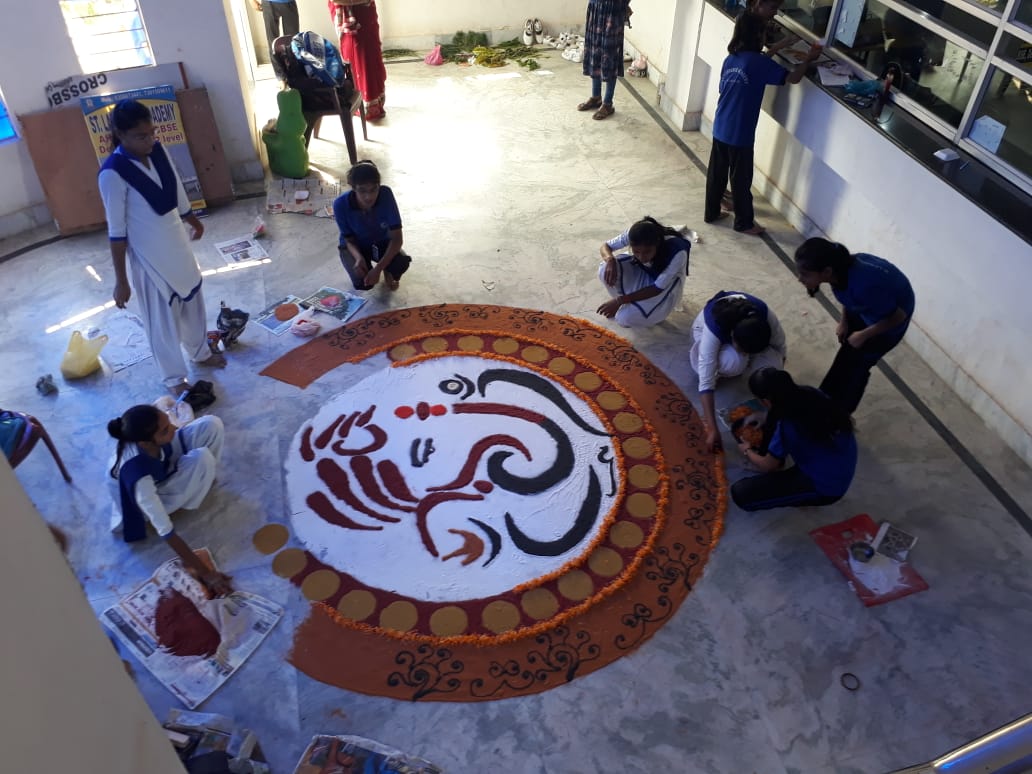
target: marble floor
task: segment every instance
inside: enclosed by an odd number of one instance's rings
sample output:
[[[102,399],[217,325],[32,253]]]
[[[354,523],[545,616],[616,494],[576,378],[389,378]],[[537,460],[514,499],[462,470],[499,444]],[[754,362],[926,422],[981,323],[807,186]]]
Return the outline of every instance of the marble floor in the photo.
[[[179,516],[177,529],[192,544],[209,546],[238,585],[286,606],[285,620],[240,671],[204,705],[256,731],[278,774],[287,774],[312,733],[361,734],[429,758],[451,772],[884,772],[930,758],[1029,711],[1022,687],[1032,676],[1032,540],[1025,528],[1032,505],[1031,473],[903,344],[887,358],[889,372],[876,372],[856,418],[861,446],[859,473],[847,498],[825,509],[789,509],[750,516],[732,507],[705,575],[673,619],[637,652],[592,674],[539,696],[479,704],[407,703],[355,694],[315,682],[284,662],[294,625],[306,615],[306,602],[251,548],[251,535],[267,519],[286,515],[281,453],[300,423],[362,371],[340,368],[303,391],[258,375],[261,368],[299,342],[250,325],[225,369],[193,374],[214,381],[229,446],[215,487],[200,511]],[[573,109],[588,93],[579,67],[551,54],[536,73],[510,66],[496,70],[404,62],[389,65],[387,120],[371,127],[359,155],[376,160],[400,202],[413,267],[396,293],[375,289],[362,313],[443,301],[543,308],[604,323],[593,311],[606,297],[595,278],[599,244],[645,214],[698,229],[684,306],[652,330],[622,332],[695,399],[696,381],[686,359],[692,318],[719,288],[756,292],[777,311],[789,337],[789,368],[801,383],[817,383],[835,352],[834,323],[820,301],[808,298],[783,261],[803,238],[760,200],[757,218],[769,231],[763,240],[701,223],[707,139],[673,130],[656,114],[656,90],[644,80],[619,85],[614,117],[601,123]],[[16,472],[42,516],[68,532],[71,560],[91,605],[100,610],[132,588],[171,554],[157,539],[131,549],[107,533],[103,479],[110,446],[104,424],[130,405],[159,397],[161,381],[152,361],[61,385],[58,396],[41,398],[32,387],[40,373],[56,372],[70,330],[46,334],[47,327],[110,299],[112,279],[105,234],[90,234],[34,246],[53,234],[44,230],[0,243],[4,330],[0,404],[33,413],[47,424],[76,480],[64,486],[45,451],[36,451]],[[270,264],[210,276],[205,285],[212,320],[220,299],[255,313],[280,296],[347,282],[336,256],[333,221],[286,214],[268,216]],[[912,557],[931,590],[866,610],[807,535],[810,529],[864,512],[899,524],[921,539]],[[244,197],[211,213],[195,252],[204,270],[222,266],[213,244],[249,232],[265,199]],[[322,139],[312,141],[314,167],[339,176],[347,164],[341,129],[327,123]],[[176,701],[147,672],[136,668],[138,687],[160,719]],[[718,405],[730,404],[744,388],[731,382],[718,390]],[[839,684],[844,671],[859,676],[861,688],[851,693]],[[78,324],[104,328],[110,309]],[[258,105],[270,105],[271,90],[260,87]],[[729,476],[742,474],[731,454]]]

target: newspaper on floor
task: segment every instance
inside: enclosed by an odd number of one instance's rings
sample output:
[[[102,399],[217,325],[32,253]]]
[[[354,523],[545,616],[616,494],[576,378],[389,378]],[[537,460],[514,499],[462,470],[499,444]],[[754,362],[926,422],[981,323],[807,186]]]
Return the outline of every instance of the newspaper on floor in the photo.
[[[242,236],[233,239],[221,242],[215,244],[216,249],[228,265],[233,265],[250,261],[261,260],[268,257],[268,253],[254,236]]]
[[[340,193],[340,185],[338,181],[324,178],[316,174],[300,179],[274,178],[269,182],[267,192],[267,211],[272,214],[287,213],[295,213],[319,217],[333,217],[332,204]]]
[[[442,769],[423,759],[411,756],[372,740],[356,736],[340,736],[318,735],[312,739],[295,768],[294,774],[337,774],[341,772],[374,772],[378,774],[441,774]]]
[[[102,358],[111,368],[113,372],[118,372],[152,356],[142,319],[131,312],[115,309],[107,317],[100,321],[96,329],[96,335],[108,335],[108,342],[101,354]],[[92,328],[84,333],[89,338],[95,333]]]
[[[301,302],[304,308],[326,313],[343,322],[349,320],[366,302],[365,298],[348,292],[327,286],[324,286]]]
[[[101,621],[118,639],[155,677],[190,709],[197,707],[225,682],[248,658],[282,617],[283,608],[262,597],[242,591],[235,591],[227,597],[209,599],[203,586],[186,571],[178,557],[166,562],[143,584],[102,614]],[[176,616],[170,623],[158,620],[158,605],[174,599],[178,607]],[[206,548],[196,551],[205,564],[215,567]]]
[[[277,336],[281,335],[289,329],[296,318],[305,312],[300,296],[288,295],[269,305],[256,316],[254,322]]]

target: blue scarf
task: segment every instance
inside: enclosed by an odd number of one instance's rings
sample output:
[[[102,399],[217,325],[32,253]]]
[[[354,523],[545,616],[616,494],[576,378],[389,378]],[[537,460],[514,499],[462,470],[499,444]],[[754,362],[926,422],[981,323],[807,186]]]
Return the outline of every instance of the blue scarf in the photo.
[[[763,301],[749,294],[738,291],[720,291],[708,301],[704,308],[704,321],[708,330],[720,340],[722,344],[729,345],[732,341],[732,330],[722,330],[717,323],[714,314],[714,309],[717,301],[730,296],[743,296],[757,312],[759,317],[764,320],[768,320],[768,307]]]
[[[119,467],[118,475],[119,487],[123,525],[123,538],[125,542],[134,542],[146,538],[146,518],[135,500],[135,486],[140,479],[150,476],[158,483],[173,473],[175,468],[171,463],[172,443],[162,446],[161,458],[155,458],[142,451]]]
[[[152,161],[161,181],[160,187],[119,148],[111,154],[102,166],[101,171],[109,169],[116,172],[147,201],[157,215],[163,215],[177,208],[178,200],[178,193],[174,171],[165,151],[159,142],[155,142],[149,157]]]

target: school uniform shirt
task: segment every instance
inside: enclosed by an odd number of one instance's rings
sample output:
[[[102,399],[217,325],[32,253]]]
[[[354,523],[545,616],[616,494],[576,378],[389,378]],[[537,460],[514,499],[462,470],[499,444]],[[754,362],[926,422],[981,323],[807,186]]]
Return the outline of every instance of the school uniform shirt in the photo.
[[[402,228],[401,216],[392,191],[389,187],[381,184],[376,201],[371,209],[367,212],[362,211],[359,207],[355,193],[349,190],[334,201],[333,210],[340,233],[339,245],[344,246],[348,240],[353,241],[364,254],[370,252],[373,246],[377,246],[382,252],[391,238],[390,232]]]
[[[868,327],[890,316],[900,307],[907,315],[907,319],[884,334],[889,335],[906,330],[915,307],[915,295],[909,280],[896,266],[884,259],[870,254],[858,253],[848,271],[845,289],[832,288],[833,294],[847,311],[859,317]]]
[[[699,393],[714,392],[718,377],[721,348],[732,346],[732,332],[719,329],[713,317],[714,304],[725,298],[743,298],[750,302],[765,318],[770,328],[771,336],[768,348],[780,354],[782,362],[787,355],[786,336],[777,317],[762,300],[749,294],[736,291],[721,291],[709,300],[692,324],[693,343],[690,353],[692,364],[699,376]]]
[[[201,285],[201,274],[181,219],[191,212],[191,205],[175,166],[160,143],[156,143],[151,154],[149,168],[118,147],[99,173],[98,185],[106,213],[109,241],[128,241],[127,253],[130,260],[138,263],[147,279],[157,287],[168,302],[177,296],[185,300],[192,297]],[[132,182],[119,172],[119,168],[125,170]]]
[[[791,420],[783,420],[778,423],[768,447],[768,453],[782,460],[790,456],[796,465],[809,477],[818,493],[830,497],[841,497],[846,493],[853,479],[857,463],[858,451],[854,434],[850,432],[839,432],[828,441],[816,442],[804,436]]]
[[[769,57],[757,52],[746,51],[727,56],[723,62],[719,86],[719,96],[713,126],[713,138],[728,145],[739,147],[750,147],[754,145],[755,133],[766,85],[784,85],[788,72]]]

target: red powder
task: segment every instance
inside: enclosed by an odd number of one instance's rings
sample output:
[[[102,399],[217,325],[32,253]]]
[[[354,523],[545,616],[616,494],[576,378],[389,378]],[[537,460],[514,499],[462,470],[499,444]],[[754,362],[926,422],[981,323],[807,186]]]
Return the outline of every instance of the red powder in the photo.
[[[221,642],[220,633],[200,612],[191,600],[178,591],[173,589],[162,594],[155,611],[155,629],[160,645],[177,656],[198,656],[207,657],[214,654]]]

